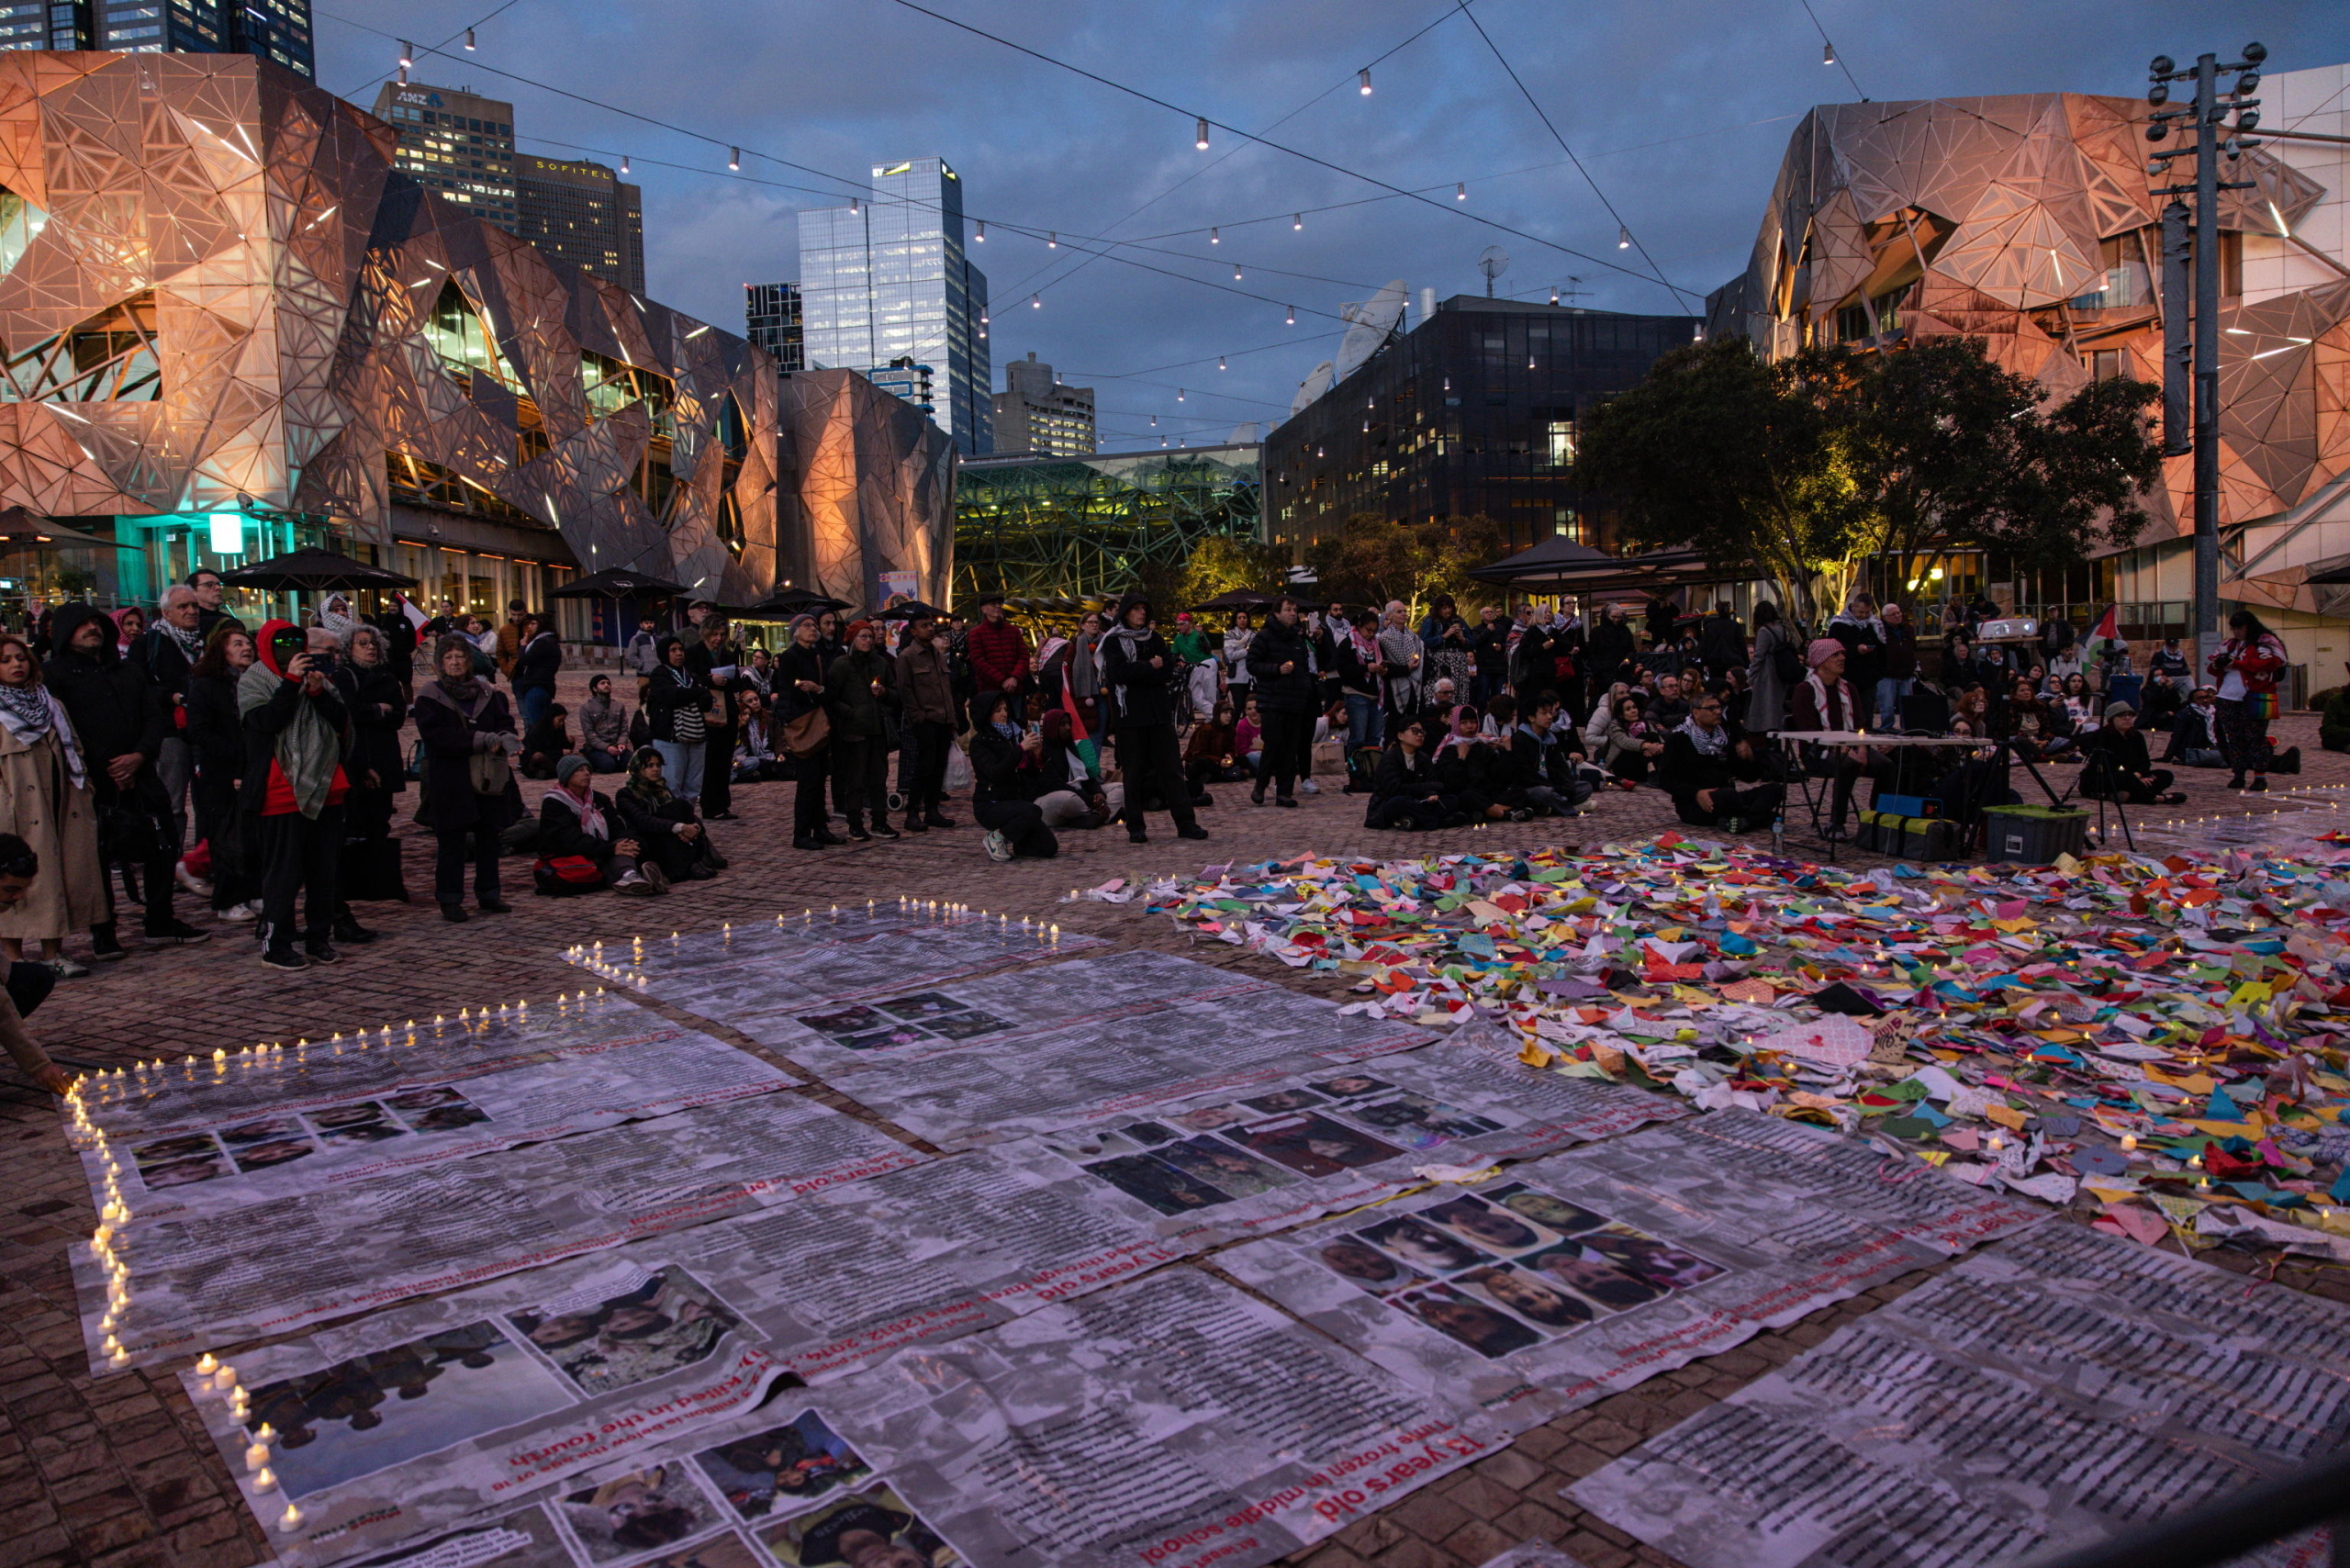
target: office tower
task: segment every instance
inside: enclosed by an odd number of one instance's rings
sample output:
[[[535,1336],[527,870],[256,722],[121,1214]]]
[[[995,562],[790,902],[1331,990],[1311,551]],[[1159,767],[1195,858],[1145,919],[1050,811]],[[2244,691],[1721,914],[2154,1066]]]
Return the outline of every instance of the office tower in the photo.
[[[999,454],[1086,455],[1097,451],[1094,390],[1061,386],[1050,364],[1038,363],[1033,351],[1024,361],[1008,362],[1005,374],[1006,390],[992,397],[995,450]]]
[[[863,373],[874,386],[912,405],[927,416],[935,419],[934,371],[931,365],[917,363],[908,356],[901,356],[886,366],[874,367]]]
[[[800,214],[801,299],[805,361],[809,367],[836,367],[884,374],[899,359],[934,368],[935,420],[967,456],[992,451],[991,374],[986,340],[987,290],[985,276],[966,256],[961,180],[941,159],[922,158],[873,166],[871,197]]]
[[[153,52],[245,53],[272,61],[307,78],[314,76],[309,0],[17,0],[0,4],[0,50],[31,49]]]
[[[400,141],[395,166],[462,211],[510,232],[517,232],[519,218],[514,172],[515,150],[511,103],[476,95],[460,88],[386,83],[378,91],[374,112],[397,130]]]
[[[805,368],[801,297],[797,283],[746,285],[745,318],[747,341],[767,350],[775,359],[778,370],[789,374]]]
[[[619,180],[611,168],[592,162],[559,160],[523,154],[515,159],[516,222],[511,230],[546,253],[642,296],[645,290],[640,186]]]

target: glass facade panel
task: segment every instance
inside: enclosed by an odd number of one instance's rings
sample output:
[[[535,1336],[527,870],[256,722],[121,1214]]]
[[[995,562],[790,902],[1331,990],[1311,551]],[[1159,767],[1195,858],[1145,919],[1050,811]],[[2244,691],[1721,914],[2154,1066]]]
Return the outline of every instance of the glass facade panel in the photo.
[[[1141,566],[1180,564],[1202,538],[1219,536],[1254,541],[1262,537],[1262,450],[1254,444],[1071,459],[1013,458],[968,462],[960,469],[957,486],[955,565],[957,602],[980,590],[998,589],[1017,597],[1084,597],[1122,592]]]

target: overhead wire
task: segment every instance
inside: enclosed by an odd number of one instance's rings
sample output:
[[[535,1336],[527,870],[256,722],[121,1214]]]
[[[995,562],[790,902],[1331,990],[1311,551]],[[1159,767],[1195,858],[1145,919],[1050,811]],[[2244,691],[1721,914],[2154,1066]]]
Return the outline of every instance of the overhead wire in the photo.
[[[470,38],[476,28],[486,26],[488,22],[520,2],[520,0],[504,0],[501,4],[469,26],[458,29],[441,41],[442,47],[461,37]],[[357,88],[337,95],[347,98],[375,85],[390,77],[392,73],[379,73]],[[439,46],[434,46],[432,52],[439,52]],[[378,34],[384,37],[394,37],[389,34]]]
[[[1559,145],[1611,218],[1619,224],[1619,233],[1631,241],[1659,283],[1685,303],[1696,297],[1669,281],[1601,187],[1474,13],[1463,3],[1460,10]]]
[[[1869,101],[1845,61],[1841,52],[1837,50],[1813,7],[1811,0],[1799,0],[1820,37],[1830,62],[1838,67],[1851,85],[1855,95],[1864,102]]]

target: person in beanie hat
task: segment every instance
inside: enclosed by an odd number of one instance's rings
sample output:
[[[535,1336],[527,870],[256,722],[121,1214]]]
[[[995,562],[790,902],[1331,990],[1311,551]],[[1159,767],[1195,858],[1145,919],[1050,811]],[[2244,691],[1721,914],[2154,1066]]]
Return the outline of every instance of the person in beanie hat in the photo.
[[[330,677],[337,638],[322,625],[305,631],[281,620],[264,623],[256,640],[257,659],[240,678],[237,699],[249,745],[242,807],[260,819],[264,964],[291,970],[340,960],[330,941],[332,923],[341,909],[338,881],[349,780],[342,765],[350,742],[350,711]],[[306,892],[304,955],[293,951],[296,893]]]
[[[571,896],[610,886],[621,894],[647,896],[667,891],[668,883],[658,864],[641,864],[643,847],[635,838],[621,836],[611,801],[593,790],[593,773],[584,756],[570,753],[556,764],[556,786],[542,799],[533,879],[540,896]]]
[[[2185,802],[2185,793],[2173,790],[2174,773],[2152,766],[2145,734],[2136,728],[2136,711],[2129,703],[2117,701],[2107,705],[2101,725],[2086,738],[2080,792],[2086,798],[2124,801],[2132,804],[2177,804]]]
[[[1852,732],[1860,724],[1852,687],[1843,679],[1848,654],[1842,642],[1825,636],[1811,641],[1805,656],[1810,673],[1792,689],[1785,732],[1790,734]],[[1809,747],[1805,764],[1812,776],[1832,778],[1831,819],[1827,834],[1831,838],[1843,836],[1855,784],[1863,777],[1877,778],[1887,766],[1881,753]]]
[[[1176,733],[1175,683],[1180,675],[1171,648],[1151,624],[1151,609],[1144,594],[1130,591],[1120,602],[1116,621],[1101,644],[1102,670],[1125,787],[1124,812],[1131,843],[1146,843],[1145,801],[1156,797],[1174,816],[1180,838],[1204,839],[1209,835],[1197,823],[1182,768]]]

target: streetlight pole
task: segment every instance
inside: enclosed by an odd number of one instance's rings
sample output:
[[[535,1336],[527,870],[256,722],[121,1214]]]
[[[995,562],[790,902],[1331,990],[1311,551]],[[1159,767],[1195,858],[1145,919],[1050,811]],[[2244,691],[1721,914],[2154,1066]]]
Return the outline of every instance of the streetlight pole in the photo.
[[[2259,122],[2253,97],[2266,50],[2257,42],[2246,45],[2240,62],[2222,65],[2213,54],[2201,55],[2191,69],[2181,71],[2168,56],[2157,56],[2151,64],[2149,102],[2157,106],[2145,133],[2150,142],[2166,140],[2176,120],[2185,120],[2191,143],[2151,154],[2147,167],[2150,176],[2168,175],[2171,159],[2194,158],[2194,181],[2160,187],[2153,194],[2172,198],[2163,216],[2163,302],[2165,330],[2165,453],[2171,455],[2193,453],[2193,618],[2199,671],[2207,669],[2220,644],[2219,458],[2219,192],[2254,187],[2254,182],[2221,180],[2219,163],[2222,152],[2232,163],[2256,143],[2244,139]],[[2165,108],[2173,81],[2193,83],[2192,105]],[[2218,86],[2221,74],[2237,74],[2224,95]],[[2232,129],[2222,123],[2232,112],[2238,117]],[[2191,216],[2179,198],[2193,197]]]

